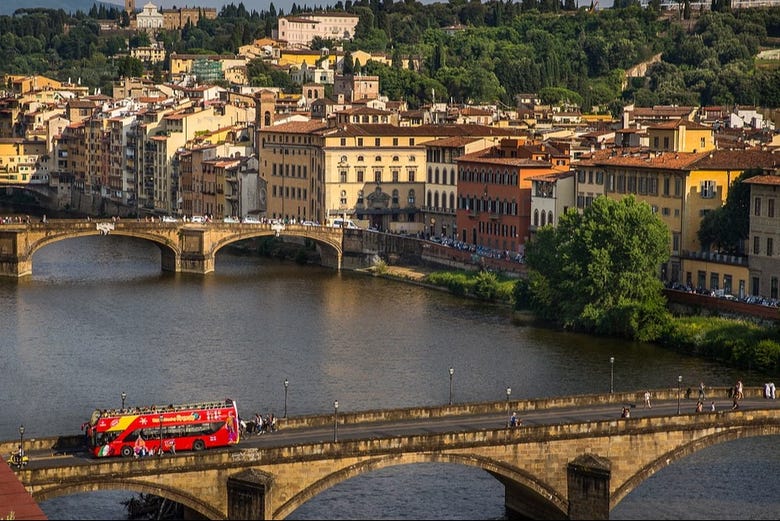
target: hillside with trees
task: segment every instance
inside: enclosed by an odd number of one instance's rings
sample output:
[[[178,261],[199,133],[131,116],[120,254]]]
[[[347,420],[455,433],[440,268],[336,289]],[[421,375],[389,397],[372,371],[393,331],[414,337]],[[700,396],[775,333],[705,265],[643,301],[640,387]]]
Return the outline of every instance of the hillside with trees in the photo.
[[[364,51],[385,53],[393,58],[391,67],[374,62],[351,64],[356,72],[380,75],[382,92],[394,99],[406,99],[412,108],[442,98],[461,103],[501,103],[514,107],[517,93],[538,92],[549,102],[567,102],[584,110],[617,114],[627,102],[646,107],[658,104],[699,105],[738,104],[780,108],[780,66],[755,60],[760,50],[780,44],[780,8],[732,9],[716,3],[712,12],[659,11],[652,5],[643,9],[635,2],[618,2],[614,8],[599,10],[577,7],[575,2],[489,0],[485,2],[457,0],[447,3],[422,4],[411,0],[403,2],[364,0],[334,4],[333,9],[355,13],[361,18],[353,41],[343,42],[344,52]],[[94,6],[88,13],[41,9],[21,9],[12,16],[0,16],[0,51],[7,58],[0,63],[0,73],[41,74],[61,80],[80,77],[83,84],[110,92],[112,80],[144,70],[144,64],[127,56],[130,48],[149,44],[149,38],[128,29],[124,11]],[[250,11],[242,3],[223,6],[216,20],[203,20],[180,31],[160,31],[156,36],[168,52],[230,54],[258,38],[270,37],[279,17],[286,15],[271,3],[268,10]],[[252,84],[294,89],[290,82],[258,63],[249,68]],[[626,79],[624,71],[660,53],[662,60],[649,66],[645,77]],[[120,29],[102,32],[97,19],[115,19]],[[413,57],[418,69],[401,69],[402,57]],[[321,40],[316,45],[334,48],[341,43]],[[289,15],[305,12],[294,4]]]

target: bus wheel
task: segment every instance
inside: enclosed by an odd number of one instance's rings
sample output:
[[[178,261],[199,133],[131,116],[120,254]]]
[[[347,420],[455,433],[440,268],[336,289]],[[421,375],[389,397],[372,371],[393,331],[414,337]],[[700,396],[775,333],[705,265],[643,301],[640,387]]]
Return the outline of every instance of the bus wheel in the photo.
[[[205,449],[205,443],[201,440],[197,440],[193,442],[193,446],[192,447],[193,451],[201,451]]]
[[[121,448],[121,452],[120,453],[122,457],[129,457],[133,455],[134,451],[132,447],[128,445],[126,445]]]

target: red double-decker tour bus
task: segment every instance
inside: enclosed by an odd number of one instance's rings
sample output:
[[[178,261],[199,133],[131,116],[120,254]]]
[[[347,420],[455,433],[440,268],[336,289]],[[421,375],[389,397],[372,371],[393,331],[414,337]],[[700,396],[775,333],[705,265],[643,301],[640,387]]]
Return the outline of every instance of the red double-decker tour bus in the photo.
[[[237,407],[234,400],[228,399],[221,402],[209,402],[189,404],[127,408],[120,410],[95,410],[84,426],[90,452],[96,457],[119,456],[125,457],[146,455],[165,452],[174,453],[179,450],[192,450],[196,451],[235,444],[239,442],[239,424]]]

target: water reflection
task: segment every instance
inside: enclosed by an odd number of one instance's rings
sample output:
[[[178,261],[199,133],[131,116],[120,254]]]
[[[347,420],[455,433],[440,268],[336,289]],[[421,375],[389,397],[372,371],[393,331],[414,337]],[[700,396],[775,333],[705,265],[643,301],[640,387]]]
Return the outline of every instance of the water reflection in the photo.
[[[34,254],[33,276],[22,281],[0,280],[2,378],[0,392],[7,406],[0,418],[0,438],[13,440],[22,422],[32,437],[75,432],[94,407],[119,407],[121,391],[128,392],[127,404],[171,403],[234,397],[243,413],[281,413],[284,399],[283,380],[289,379],[288,412],[293,415],[330,411],[335,398],[343,411],[442,404],[448,401],[450,366],[454,367],[453,401],[503,400],[508,385],[514,397],[537,397],[609,391],[610,356],[614,356],[614,390],[675,387],[678,373],[688,385],[704,380],[709,386],[730,385],[738,378],[753,386],[771,378],[676,354],[653,346],[512,325],[505,310],[396,282],[221,252],[216,259],[217,272],[203,277],[160,273],[160,252],[153,244],[109,235],[54,243]],[[659,473],[616,506],[614,518],[766,518],[778,515],[776,474],[777,438],[773,442],[713,447],[699,466],[684,460]],[[503,515],[503,492],[493,493],[496,480],[481,470],[451,465],[442,469],[435,464],[389,468],[345,482],[298,509],[297,518],[497,518]],[[127,495],[107,492],[57,498],[42,505],[50,518],[121,519],[123,509],[103,510],[103,494]],[[363,510],[351,510],[365,498]]]

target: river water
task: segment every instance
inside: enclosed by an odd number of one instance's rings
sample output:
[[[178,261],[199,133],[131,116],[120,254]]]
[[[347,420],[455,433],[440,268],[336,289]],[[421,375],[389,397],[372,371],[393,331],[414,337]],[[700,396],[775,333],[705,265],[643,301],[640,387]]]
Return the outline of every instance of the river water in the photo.
[[[129,405],[235,398],[243,415],[284,411],[284,378],[289,380],[288,415],[330,412],[336,398],[342,411],[444,404],[449,398],[449,366],[454,367],[453,402],[501,400],[510,386],[513,398],[606,392],[610,385],[610,356],[614,356],[614,390],[675,387],[678,373],[693,388],[702,380],[712,386],[729,385],[740,378],[749,386],[769,381],[770,376],[737,371],[715,363],[679,355],[654,346],[513,325],[505,310],[400,282],[226,252],[217,255],[216,272],[205,277],[161,273],[159,249],[150,243],[111,235],[75,239],[52,244],[34,254],[33,276],[20,280],[0,280],[0,346],[2,358],[0,439],[15,439],[20,424],[25,424],[25,437],[75,433],[94,408],[120,407],[123,390]],[[626,497],[612,512],[613,519],[776,519],[780,514],[780,459],[779,436],[736,441],[706,449],[663,469]],[[421,464],[382,469],[339,484],[299,508],[290,519],[502,519],[504,487],[480,469],[442,464]],[[126,513],[119,501],[133,495],[129,490],[72,495],[43,502],[41,506],[50,519],[122,519]]]

